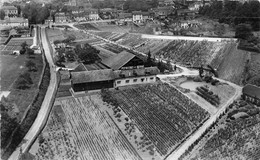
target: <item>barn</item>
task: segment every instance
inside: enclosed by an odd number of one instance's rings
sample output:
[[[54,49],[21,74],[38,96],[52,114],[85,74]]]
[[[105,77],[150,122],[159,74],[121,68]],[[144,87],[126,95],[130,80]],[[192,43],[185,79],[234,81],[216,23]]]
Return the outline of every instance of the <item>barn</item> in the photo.
[[[135,55],[131,53],[126,51],[123,51],[116,55],[103,60],[100,62],[109,68],[115,70],[124,70],[128,69],[143,68],[144,66],[144,61]]]
[[[91,90],[96,90],[104,88],[113,88],[113,84],[115,77],[115,75],[112,69],[106,69],[102,70],[97,70],[87,71],[75,72],[71,72],[71,81],[74,92],[86,91]]]

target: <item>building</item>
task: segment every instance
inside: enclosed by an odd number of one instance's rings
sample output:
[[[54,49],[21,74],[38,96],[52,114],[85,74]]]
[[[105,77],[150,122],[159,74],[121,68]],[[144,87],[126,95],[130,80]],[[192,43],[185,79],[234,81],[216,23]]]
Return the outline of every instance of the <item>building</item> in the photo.
[[[242,90],[242,97],[243,99],[259,106],[260,106],[260,87],[255,86],[250,84],[246,85]]]
[[[18,9],[14,6],[2,6],[2,10],[5,12],[5,16],[8,17],[17,17],[18,15]]]
[[[173,7],[169,7],[167,6],[165,7],[158,7],[154,9],[153,10],[155,17],[161,18],[165,18],[166,17],[172,13],[174,12],[174,8]]]
[[[201,2],[196,2],[191,4],[190,4],[188,8],[189,8],[189,10],[193,11],[197,11],[202,7],[205,5]]]
[[[151,83],[156,82],[156,76],[159,72],[159,69],[156,67],[150,67],[146,68],[141,68],[129,70],[120,70],[114,71],[115,75],[114,87],[120,87],[130,85],[140,84]]]
[[[3,27],[9,26],[10,27],[28,27],[28,19],[26,19],[19,17],[15,17],[11,18],[7,18],[3,20],[0,20],[0,26]]]
[[[122,21],[132,21],[132,17],[133,19],[132,14],[133,13],[127,13],[121,12],[123,13],[118,13],[118,19]]]
[[[86,10],[86,13],[85,11],[88,20],[99,20],[100,18],[98,12],[98,10],[96,9],[92,9],[90,8]]]
[[[63,23],[68,21],[68,19],[64,12],[59,12],[55,14],[55,23]]]
[[[114,83],[115,75],[112,69],[106,69],[102,70],[95,70],[89,71],[75,72],[71,72],[71,81],[74,92],[78,92],[90,90],[96,90],[104,88],[112,88],[114,87]]]
[[[144,68],[144,64],[143,60],[138,57],[135,55],[126,51],[122,51],[122,52],[116,55],[103,60],[100,62],[111,69],[116,70],[125,70],[129,69]]]

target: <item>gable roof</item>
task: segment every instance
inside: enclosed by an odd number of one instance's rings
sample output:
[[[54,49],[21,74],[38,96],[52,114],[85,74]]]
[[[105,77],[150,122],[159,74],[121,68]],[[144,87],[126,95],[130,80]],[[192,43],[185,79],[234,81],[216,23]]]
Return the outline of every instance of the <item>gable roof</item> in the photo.
[[[117,70],[119,69],[127,63],[132,59],[136,56],[135,55],[126,51],[124,51],[120,52],[120,53],[116,55],[103,60],[102,61],[103,64],[111,68],[112,69]]]
[[[87,71],[87,69],[83,63],[80,63],[73,71],[73,72],[86,71]]]
[[[114,72],[110,69],[106,69],[102,70],[97,70],[89,71],[75,72],[71,72],[71,75],[72,83],[75,84],[83,83],[94,82],[104,81],[113,80],[115,76],[114,77]]]
[[[256,97],[256,98],[260,99],[260,88],[256,86],[249,84],[245,86],[242,91],[243,93],[248,95],[252,97]]]

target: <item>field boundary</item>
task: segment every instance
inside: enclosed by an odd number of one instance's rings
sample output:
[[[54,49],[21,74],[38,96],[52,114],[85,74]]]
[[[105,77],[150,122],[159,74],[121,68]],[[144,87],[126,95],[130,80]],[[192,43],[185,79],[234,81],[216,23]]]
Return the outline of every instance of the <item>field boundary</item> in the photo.
[[[202,41],[206,41],[204,40],[215,42],[221,42],[225,41],[228,42],[236,42],[237,40],[237,38],[225,38],[215,37],[217,38],[213,37],[200,37],[184,36],[170,36],[158,35],[154,35],[142,34],[142,38],[153,39],[159,39],[176,40],[185,40]]]

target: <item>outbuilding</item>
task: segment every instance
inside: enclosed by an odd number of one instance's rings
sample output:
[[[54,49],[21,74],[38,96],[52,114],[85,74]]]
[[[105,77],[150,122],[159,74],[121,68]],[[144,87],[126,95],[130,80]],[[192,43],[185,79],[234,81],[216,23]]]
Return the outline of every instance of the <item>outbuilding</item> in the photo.
[[[245,86],[242,90],[243,95],[242,96],[243,99],[252,103],[256,105],[260,106],[260,88],[254,85],[249,84]]]

